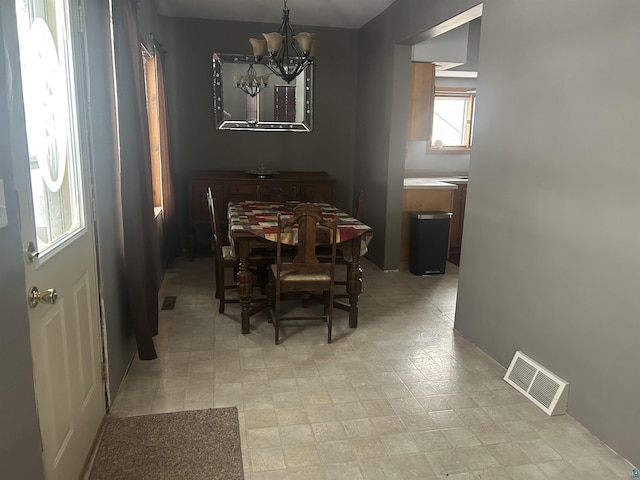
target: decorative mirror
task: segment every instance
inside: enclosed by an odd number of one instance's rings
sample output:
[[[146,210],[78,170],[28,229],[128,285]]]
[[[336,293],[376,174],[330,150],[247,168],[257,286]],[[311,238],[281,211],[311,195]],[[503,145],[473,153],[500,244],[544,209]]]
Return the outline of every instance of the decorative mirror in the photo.
[[[313,65],[308,66],[306,70],[289,83],[274,75],[263,65],[255,62],[253,55],[215,53],[213,57],[214,109],[217,130],[286,131],[308,132],[312,130],[313,110]],[[252,96],[236,86],[246,79],[250,68],[253,68],[252,75],[257,76],[257,81],[266,80],[267,86],[254,96]]]

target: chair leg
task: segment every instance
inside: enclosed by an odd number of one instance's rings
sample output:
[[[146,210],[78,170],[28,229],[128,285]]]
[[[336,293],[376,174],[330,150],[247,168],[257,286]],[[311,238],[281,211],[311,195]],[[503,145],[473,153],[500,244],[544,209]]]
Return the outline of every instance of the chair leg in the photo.
[[[218,277],[217,284],[219,303],[219,313],[224,313],[225,309],[225,298],[224,275],[224,268],[221,268]]]
[[[272,324],[273,320],[271,312],[275,312],[275,286],[272,278],[270,275],[267,285],[267,293],[266,291],[268,306],[270,313],[268,322]]]
[[[275,335],[275,344],[277,345],[279,344],[280,314],[280,293],[277,288],[276,292],[275,303],[275,311],[273,323],[274,323]]]
[[[219,298],[220,284],[217,261],[216,263],[214,260],[214,268],[215,276],[214,274],[216,284],[215,289],[215,299]]]
[[[275,337],[274,341],[277,346],[280,342],[280,299],[276,298],[276,306],[275,313],[273,317],[273,328],[275,331]]]
[[[224,313],[225,309],[225,298],[224,289],[221,289],[220,291],[219,304],[219,312],[220,314]]]
[[[329,296],[328,317],[328,343],[332,343],[332,333],[333,311],[333,292],[330,292]]]
[[[323,311],[323,315],[328,318],[329,304],[329,293],[328,291],[324,291],[323,294],[323,301],[324,301],[323,305],[324,309]]]

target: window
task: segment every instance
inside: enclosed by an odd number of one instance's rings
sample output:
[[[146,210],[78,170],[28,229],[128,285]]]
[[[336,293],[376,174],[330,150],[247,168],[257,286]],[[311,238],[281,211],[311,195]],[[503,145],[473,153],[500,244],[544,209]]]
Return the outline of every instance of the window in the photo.
[[[156,213],[163,207],[162,188],[161,133],[160,123],[159,100],[158,95],[156,61],[153,55],[143,46],[142,49],[142,56],[144,65],[145,83],[145,87],[147,106],[151,160],[151,166],[154,208],[155,206]]]
[[[454,88],[436,87],[434,99],[434,108],[431,147],[431,151],[468,152],[472,144],[473,124],[475,97],[475,90]]]
[[[274,85],[274,92],[275,104],[274,106],[275,122],[295,122],[296,114],[296,85]]]
[[[85,226],[83,187],[81,180],[81,146],[84,133],[79,122],[82,87],[78,85],[74,59],[72,21],[65,2],[60,0],[16,0],[16,10],[24,107],[31,185],[38,250],[41,258],[83,230]]]

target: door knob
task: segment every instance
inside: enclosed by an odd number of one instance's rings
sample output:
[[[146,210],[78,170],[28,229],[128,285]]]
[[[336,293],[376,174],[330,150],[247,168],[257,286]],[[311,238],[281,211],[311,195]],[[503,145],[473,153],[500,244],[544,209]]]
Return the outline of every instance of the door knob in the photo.
[[[40,292],[37,287],[33,286],[28,292],[27,298],[29,307],[34,308],[37,306],[39,302],[50,304],[54,304],[58,298],[56,290],[51,288]]]

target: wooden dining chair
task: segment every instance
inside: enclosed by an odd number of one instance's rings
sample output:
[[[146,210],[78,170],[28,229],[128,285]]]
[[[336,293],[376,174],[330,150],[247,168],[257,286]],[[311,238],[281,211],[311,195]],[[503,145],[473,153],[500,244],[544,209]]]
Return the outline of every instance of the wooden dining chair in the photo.
[[[360,220],[364,205],[364,190],[362,189],[361,188],[356,196],[353,212],[353,217]]]
[[[216,284],[215,297],[219,299],[219,313],[224,313],[226,303],[238,303],[238,299],[227,299],[225,295],[225,290],[236,288],[236,284],[225,284],[225,270],[230,269],[234,271],[234,280],[238,262],[231,246],[223,245],[220,234],[218,221],[216,215],[215,204],[210,186],[209,186],[206,193],[211,227],[211,248],[214,254],[215,270],[215,282]]]
[[[295,207],[292,217],[278,214],[276,263],[271,265],[267,294],[268,293],[271,320],[275,330],[275,343],[279,344],[281,322],[289,320],[311,320],[324,319],[328,324],[328,343],[332,342],[333,303],[336,254],[337,222],[336,217],[323,218],[320,205],[303,203]],[[322,292],[325,301],[323,315],[291,315],[283,316],[281,310],[281,302],[283,295],[290,292]],[[283,232],[291,233],[294,226],[298,226],[297,251],[295,257],[289,261],[283,261]],[[316,255],[317,241],[331,245],[331,256],[329,262],[321,262]],[[319,234],[323,234],[327,237],[318,239]]]
[[[215,297],[219,299],[219,313],[224,313],[226,303],[239,303],[239,298],[230,298],[225,295],[226,290],[237,290],[236,274],[239,266],[239,260],[236,256],[233,247],[228,245],[224,245],[220,230],[215,208],[215,202],[209,186],[206,193],[211,227],[211,248],[214,253],[216,289],[215,292]],[[248,258],[250,269],[257,279],[255,286],[260,286],[264,294],[264,288],[268,275],[267,270],[269,266],[275,258],[275,252],[257,251],[251,254]],[[225,283],[227,270],[233,270],[232,281],[229,283]],[[251,301],[258,302],[266,300],[264,297],[254,297]]]
[[[352,216],[356,219],[360,219],[364,204],[364,193],[363,189],[360,189],[355,199]],[[348,283],[347,274],[345,270],[344,277],[338,278],[334,280],[334,284],[338,286],[344,286],[345,290],[338,293],[334,293],[334,298],[348,298],[349,296],[346,292],[346,287]],[[330,252],[328,248],[324,247],[319,250],[318,255],[321,261],[329,261],[330,257]],[[350,259],[348,260],[343,257],[343,255],[337,255],[336,260],[336,265],[341,266],[346,266],[350,263]]]

